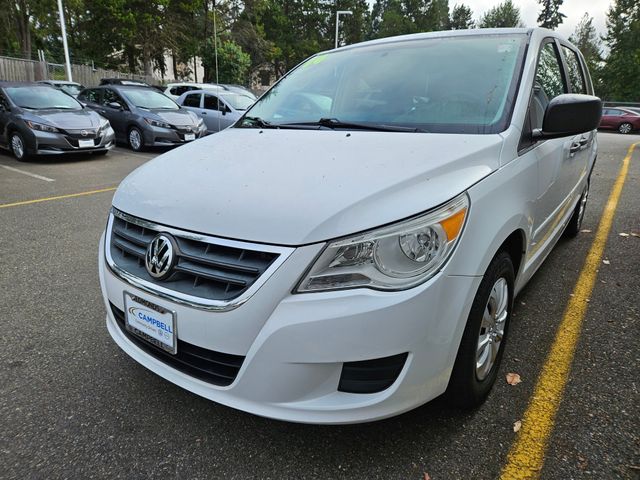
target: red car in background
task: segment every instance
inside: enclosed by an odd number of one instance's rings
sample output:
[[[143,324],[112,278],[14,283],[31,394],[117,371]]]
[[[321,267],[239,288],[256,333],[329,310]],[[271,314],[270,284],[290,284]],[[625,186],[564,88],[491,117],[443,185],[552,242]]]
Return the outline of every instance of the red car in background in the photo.
[[[630,109],[615,107],[607,107],[603,108],[601,122],[599,128],[604,129],[618,130],[620,133],[627,134],[635,130],[640,130],[640,113]]]

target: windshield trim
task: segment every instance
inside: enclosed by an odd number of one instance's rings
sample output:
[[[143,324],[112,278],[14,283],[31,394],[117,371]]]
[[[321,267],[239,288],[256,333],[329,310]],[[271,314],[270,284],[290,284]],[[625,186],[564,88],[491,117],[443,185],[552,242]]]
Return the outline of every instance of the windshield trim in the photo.
[[[250,108],[246,110],[240,118],[231,128],[237,128],[242,124],[245,117],[250,115],[252,110],[257,107],[262,99],[268,98],[270,92],[291,75],[309,61],[319,56],[330,55],[350,50],[372,48],[399,43],[406,44],[412,42],[422,42],[430,40],[438,40],[456,38],[481,38],[503,36],[522,36],[523,40],[516,58],[512,79],[506,93],[506,101],[501,118],[493,125],[438,123],[412,124],[390,123],[389,125],[401,127],[413,128],[435,133],[480,134],[494,134],[504,132],[511,123],[524,70],[526,59],[528,55],[533,29],[506,29],[504,32],[493,31],[484,33],[466,33],[462,31],[445,35],[415,34],[407,35],[405,39],[393,37],[387,40],[372,41],[351,45],[334,50],[321,51],[303,60],[279,79],[266,91],[258,98]]]

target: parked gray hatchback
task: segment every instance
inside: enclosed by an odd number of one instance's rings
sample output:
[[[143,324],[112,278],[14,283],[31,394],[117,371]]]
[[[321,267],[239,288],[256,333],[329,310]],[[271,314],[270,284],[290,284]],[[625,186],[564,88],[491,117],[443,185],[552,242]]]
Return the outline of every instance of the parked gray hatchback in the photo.
[[[171,99],[156,90],[146,87],[118,85],[109,85],[84,90],[79,94],[78,99],[89,107],[107,118],[113,127],[118,141],[126,142],[132,150],[139,151],[151,146],[170,146],[182,144],[196,139],[206,134],[206,128],[202,119],[192,112],[180,107]]]
[[[24,160],[33,155],[49,155],[82,151],[105,154],[115,145],[115,134],[108,121],[97,113],[86,108],[71,96],[56,88],[42,84],[15,82],[0,82],[0,146],[11,150],[17,160]]]

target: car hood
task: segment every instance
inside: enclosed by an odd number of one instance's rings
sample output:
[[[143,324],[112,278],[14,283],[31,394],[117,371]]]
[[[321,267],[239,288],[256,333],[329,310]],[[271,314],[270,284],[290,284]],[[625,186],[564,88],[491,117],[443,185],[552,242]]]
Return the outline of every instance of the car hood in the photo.
[[[449,200],[498,168],[502,138],[498,135],[423,134],[358,131],[269,130],[231,128],[164,154],[138,168],[123,181],[115,194],[113,204],[119,210],[144,219],[186,230],[242,240],[284,245],[299,245],[318,242],[358,232],[399,220],[423,212]]]
[[[25,120],[29,120],[40,123],[51,125],[64,130],[73,129],[79,129],[96,128],[100,126],[101,122],[101,117],[94,111],[86,109],[72,111],[58,110],[41,110],[25,112],[22,116]]]
[[[172,125],[192,125],[195,123],[197,116],[190,114],[188,110],[184,109],[174,110],[170,111],[164,110],[149,110],[147,111],[162,121],[168,123]]]

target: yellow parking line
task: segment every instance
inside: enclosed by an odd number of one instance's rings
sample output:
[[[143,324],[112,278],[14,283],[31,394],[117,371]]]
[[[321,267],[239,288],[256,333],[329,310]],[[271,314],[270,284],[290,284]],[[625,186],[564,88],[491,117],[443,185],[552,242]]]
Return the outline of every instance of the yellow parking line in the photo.
[[[4,208],[20,206],[63,199],[84,196],[107,192],[116,190],[117,187],[111,187],[107,188],[89,191],[63,195],[48,197],[17,202],[4,204],[0,204],[0,209]]]
[[[555,337],[553,344],[544,364],[531,399],[523,417],[521,429],[508,455],[507,462],[502,471],[501,479],[508,480],[538,478],[544,462],[544,455],[567,381],[589,299],[594,287],[598,270],[601,265],[601,260],[621,193],[624,185],[634,148],[640,143],[631,144],[625,157],[601,218],[594,241],[589,251]]]

